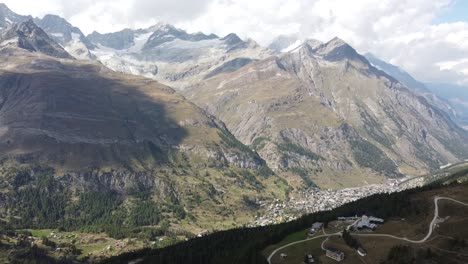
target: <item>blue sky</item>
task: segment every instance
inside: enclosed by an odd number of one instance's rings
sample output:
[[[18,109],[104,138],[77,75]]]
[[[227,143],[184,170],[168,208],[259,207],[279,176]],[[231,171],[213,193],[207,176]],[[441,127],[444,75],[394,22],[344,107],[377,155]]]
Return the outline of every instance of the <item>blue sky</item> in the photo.
[[[443,23],[462,22],[468,22],[468,0],[455,0],[447,9],[443,10],[439,16],[435,18],[434,23],[437,24]]]

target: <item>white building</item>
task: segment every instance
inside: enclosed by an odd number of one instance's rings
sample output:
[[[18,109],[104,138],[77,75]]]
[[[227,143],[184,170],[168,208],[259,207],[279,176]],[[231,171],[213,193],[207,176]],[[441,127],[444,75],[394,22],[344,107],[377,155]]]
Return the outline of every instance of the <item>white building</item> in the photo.
[[[377,224],[381,224],[385,221],[384,220],[379,218],[373,217],[369,217],[365,215],[364,214],[359,222],[357,222],[356,227],[358,230],[367,229],[375,230],[377,228]]]
[[[339,262],[342,262],[340,261],[344,260],[345,256],[344,252],[336,250],[337,249],[326,249],[326,256],[335,260]]]

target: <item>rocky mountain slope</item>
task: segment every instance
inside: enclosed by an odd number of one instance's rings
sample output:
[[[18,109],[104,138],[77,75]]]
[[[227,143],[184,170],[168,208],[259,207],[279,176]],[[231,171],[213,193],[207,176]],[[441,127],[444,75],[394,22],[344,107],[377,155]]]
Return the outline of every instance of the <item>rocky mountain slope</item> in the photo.
[[[248,65],[232,73],[221,73],[185,90],[184,95],[221,119],[239,140],[257,150],[270,166],[277,171],[288,172],[302,177],[305,184],[315,183],[322,187],[340,187],[363,184],[382,180],[382,176],[396,177],[400,174],[421,174],[446,163],[453,162],[467,157],[468,143],[466,133],[451,121],[445,113],[433,106],[424,98],[415,94],[392,77],[374,67],[351,47],[340,39],[336,38],[324,44],[312,46],[306,43],[290,52],[268,58]]]
[[[433,92],[423,83],[413,78],[409,73],[398,67],[394,65],[388,63],[378,58],[372,54],[368,53],[364,55],[368,61],[375,67],[385,72],[395,78],[400,82],[417,93],[423,96],[433,105],[439,108],[448,114],[455,122],[461,126],[465,126],[467,122],[463,120],[464,113],[452,105],[455,103],[450,102],[450,97],[444,96],[445,97],[440,97]]]
[[[369,62],[375,67],[385,72],[395,78],[400,82],[408,87],[413,89],[421,94],[430,93],[430,90],[422,83],[413,78],[410,74],[399,67],[386,62],[378,58],[374,55],[370,53],[363,54]]]
[[[261,158],[231,135],[221,122],[166,86],[139,76],[116,73],[97,62],[74,59],[31,21],[13,25],[2,35],[0,49],[0,215],[18,227],[45,228],[63,226],[70,228],[94,225],[107,231],[134,225],[155,225],[162,219],[194,228],[222,228],[233,223],[234,216],[238,225],[250,217],[247,213],[257,200],[281,197],[288,188],[283,181],[272,173]],[[94,204],[110,200],[96,209],[104,212],[89,216],[85,214]],[[141,217],[138,210],[150,211],[153,218]],[[179,222],[187,217],[191,218],[189,222]]]
[[[24,16],[17,14],[9,9],[4,3],[0,3],[0,29],[4,28],[14,23],[17,23],[26,21],[33,18],[30,16]]]
[[[65,50],[75,58],[84,59],[95,59],[95,57],[88,51],[94,47],[94,46],[77,27],[74,27],[64,19],[55,15],[45,15],[42,19],[29,16],[25,16],[17,14],[9,9],[4,3],[0,3],[0,30],[5,29],[15,23],[20,23],[32,20],[56,42],[62,46]]]
[[[277,171],[290,176],[291,183],[306,186],[317,184],[322,187],[341,187],[381,181],[386,177],[394,177],[404,174],[422,174],[441,165],[466,158],[467,147],[466,134],[452,122],[445,112],[453,117],[454,113],[450,105],[429,93],[410,76],[383,63],[378,64],[375,59],[372,64],[342,40],[336,39],[325,43],[315,40],[299,40],[294,36],[281,36],[270,45],[270,49],[261,47],[251,40],[243,41],[234,33],[221,38],[213,34],[208,35],[201,33],[190,34],[171,25],[161,23],[146,29],[133,30],[127,29],[114,33],[102,34],[95,32],[85,37],[80,31],[61,18],[54,16],[47,16],[37,22],[45,28],[47,33],[69,51],[70,40],[79,40],[84,52],[115,71],[145,76],[170,85],[210,113],[223,121],[239,140],[256,150]]]
[[[76,58],[83,59],[95,59],[95,56],[92,55],[89,50],[95,47],[84,35],[79,28],[73,26],[68,22],[64,19],[58,16],[54,15],[47,15],[40,19],[38,18],[34,19],[37,25],[43,29],[48,35],[58,43],[63,46],[66,50]]]
[[[455,120],[468,131],[468,87],[444,83],[427,83],[426,86],[430,91],[438,97],[443,98],[448,101],[453,108],[455,113],[456,113]]]
[[[14,47],[24,49],[31,52],[37,52],[41,53],[58,58],[69,59],[74,59],[64,49],[50,38],[40,27],[36,26],[32,20],[27,21],[22,23],[16,23],[9,26],[1,33],[0,38],[0,46],[5,47]]]

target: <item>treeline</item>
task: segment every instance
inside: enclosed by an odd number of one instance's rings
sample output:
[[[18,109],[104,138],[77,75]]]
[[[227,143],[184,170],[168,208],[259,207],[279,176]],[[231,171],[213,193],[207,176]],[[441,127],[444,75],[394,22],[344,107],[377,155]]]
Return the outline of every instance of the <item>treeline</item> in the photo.
[[[98,191],[92,191],[74,190],[59,178],[54,176],[54,170],[47,167],[35,166],[22,169],[13,168],[8,174],[9,181],[5,186],[9,187],[5,213],[12,230],[19,229],[58,229],[64,231],[78,231],[95,233],[104,232],[110,236],[117,239],[129,237],[154,238],[154,232],[142,226],[151,226],[157,232],[161,231],[165,235],[179,235],[171,231],[168,225],[162,225],[162,221],[189,218],[193,217],[186,212],[184,205],[177,198],[170,201],[154,201],[152,198],[154,194],[152,190],[144,186],[138,186],[124,194],[113,191],[109,188]],[[259,170],[252,172],[248,170],[227,168],[224,172],[227,177],[235,177],[248,188],[259,190],[265,189],[258,176],[269,177],[272,173],[267,166],[260,166]],[[186,168],[187,157],[182,153],[176,153],[170,156],[171,162],[180,164],[182,168]],[[211,185],[207,192],[210,198],[215,201],[216,189]],[[202,198],[198,195],[195,202],[200,203]]]
[[[385,153],[377,147],[368,141],[361,139],[350,141],[350,143],[354,159],[361,166],[370,168],[374,170],[382,173],[386,175],[391,176],[399,175],[398,170],[396,165]]]
[[[54,178],[52,170],[37,170],[38,174],[33,179],[25,174],[19,174],[15,179],[15,186],[11,195],[13,203],[8,204],[10,215],[8,221],[8,226],[2,224],[2,230],[30,229],[58,229],[64,231],[103,232],[115,238],[133,237],[142,233],[148,238],[154,237],[154,232],[140,227],[158,225],[162,219],[163,213],[170,214],[179,219],[185,219],[186,213],[181,205],[169,205],[161,206],[152,201],[150,195],[135,196],[131,205],[123,206],[124,197],[120,194],[109,190],[98,192],[83,192],[73,199],[70,191]],[[155,230],[169,235],[168,226],[165,231]]]
[[[357,249],[361,246],[358,240],[350,234],[348,230],[344,229],[346,230],[343,230],[342,237],[344,241],[349,247],[353,249]]]
[[[267,263],[261,252],[265,247],[279,242],[288,235],[306,228],[315,221],[326,222],[334,220],[339,216],[370,214],[383,218],[396,217],[406,217],[430,211],[431,203],[413,195],[419,192],[441,187],[433,185],[391,194],[377,194],[343,206],[333,210],[308,215],[291,222],[264,227],[248,228],[242,228],[219,232],[203,237],[194,239],[165,248],[159,249],[146,249],[111,258],[102,263],[127,263],[132,260],[143,259],[140,263],[177,264],[181,263],[206,264],[263,264]]]

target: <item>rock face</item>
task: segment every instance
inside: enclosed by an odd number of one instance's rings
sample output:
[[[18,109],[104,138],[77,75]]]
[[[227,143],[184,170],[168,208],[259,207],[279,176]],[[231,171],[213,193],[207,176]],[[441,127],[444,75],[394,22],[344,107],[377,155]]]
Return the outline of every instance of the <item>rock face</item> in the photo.
[[[125,29],[118,32],[113,33],[101,34],[95,31],[91,34],[87,36],[89,40],[97,45],[99,45],[110,48],[118,50],[122,50],[127,49],[134,45],[135,38],[140,32],[140,34],[149,32],[145,31],[140,31],[136,32],[130,29]]]
[[[0,46],[15,46],[19,48],[25,49],[32,52],[39,52],[57,58],[72,59],[73,57],[66,52],[62,47],[55,42],[40,28],[31,20],[27,20],[29,21],[13,24],[5,29],[1,34],[0,39]]]
[[[374,55],[370,53],[366,53],[365,56],[368,61],[375,67],[385,72],[395,78],[400,82],[408,87],[417,91],[423,94],[426,93],[431,93],[424,84],[416,80],[410,75],[402,69],[394,65],[388,63],[378,58]]]
[[[63,47],[68,52],[75,57],[81,59],[96,59],[89,51],[95,47],[84,35],[79,28],[73,26],[68,22],[64,19],[58,16],[54,15],[47,15],[40,19],[34,19],[35,23],[40,27],[53,39]]]
[[[80,29],[71,25],[71,24],[61,17],[54,15],[47,15],[42,18],[33,18],[30,16],[23,16],[15,13],[2,3],[0,6],[0,29],[4,30],[9,26],[16,23],[26,22],[30,20],[33,20],[35,24],[39,26],[47,35],[66,50],[70,54],[74,57],[80,59],[96,59],[88,50],[94,48],[94,46],[83,34]]]
[[[0,29],[3,29],[14,23],[20,23],[32,19],[32,17],[30,16],[25,16],[19,15],[10,10],[4,3],[0,3]]]
[[[466,126],[466,111],[460,111],[460,109],[456,107],[456,103],[450,101],[450,97],[438,96],[427,87],[424,83],[420,82],[415,79],[408,73],[402,69],[396,66],[381,60],[372,54],[368,53],[364,55],[372,65],[381,70],[396,78],[400,82],[417,93],[424,97],[433,105],[439,108],[445,112],[456,122],[461,126]]]
[[[388,177],[397,177],[401,174],[421,174],[444,164],[458,161],[467,157],[468,143],[466,133],[453,123],[444,112],[433,106],[423,97],[412,92],[394,78],[372,66],[366,59],[342,40],[337,38],[320,45],[306,43],[293,51],[252,63],[234,72],[224,72],[206,79],[202,82],[183,91],[186,96],[225,122],[227,126],[242,142],[255,148],[271,167],[278,171],[287,171],[308,179],[323,187],[333,187],[362,184]]]
[[[69,194],[72,200],[84,193],[108,192],[117,193],[123,202],[142,191],[148,192],[156,204],[190,206],[193,210],[194,221],[217,208],[213,204],[222,204],[233,209],[222,217],[232,216],[243,209],[242,196],[261,197],[281,195],[276,185],[281,179],[271,173],[264,161],[253,151],[234,138],[221,122],[178,94],[172,89],[153,80],[138,76],[117,73],[94,61],[75,60],[30,21],[15,25],[1,37],[2,43],[18,36],[16,45],[8,44],[0,46],[0,176],[1,180],[0,197],[7,196],[11,201],[22,199],[16,191],[20,188],[35,188],[37,182],[43,181],[44,174],[53,175],[48,181],[56,192]],[[22,210],[14,204],[10,204],[8,214],[15,215]]]
[[[455,113],[455,119],[464,129],[468,131],[468,90],[466,86],[462,86],[444,83],[427,83],[426,87],[439,98],[442,98],[448,101],[453,108]]]

